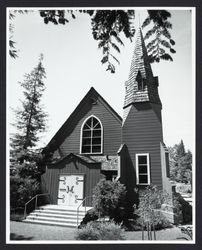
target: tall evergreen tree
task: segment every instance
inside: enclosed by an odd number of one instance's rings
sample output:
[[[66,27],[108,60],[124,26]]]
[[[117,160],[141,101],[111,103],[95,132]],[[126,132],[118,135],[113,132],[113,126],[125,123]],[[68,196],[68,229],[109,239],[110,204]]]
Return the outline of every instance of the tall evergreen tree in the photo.
[[[43,110],[41,103],[41,99],[45,88],[43,80],[46,77],[45,70],[42,64],[43,55],[40,55],[39,61],[36,67],[30,73],[25,75],[24,81],[20,83],[23,88],[24,100],[21,100],[22,106],[17,110],[15,110],[16,122],[14,125],[16,128],[16,133],[12,134],[10,140],[11,140],[10,161],[10,201],[11,211],[15,211],[23,208],[24,204],[40,191],[40,179],[41,171],[40,167],[41,157],[39,150],[36,148],[40,132],[45,130],[45,119],[47,115]]]
[[[182,157],[184,157],[186,153],[185,154],[185,149],[184,145],[183,140],[181,140],[176,149],[176,158],[179,159]]]
[[[45,70],[42,64],[43,56],[41,53],[37,66],[30,73],[25,75],[25,78],[23,82],[20,82],[20,84],[24,89],[23,93],[25,98],[22,102],[22,107],[15,111],[16,118],[16,122],[14,125],[18,131],[12,135],[11,140],[11,145],[12,149],[11,154],[15,153],[15,154],[22,163],[26,156],[27,158],[29,155],[28,153],[31,148],[35,147],[39,139],[39,133],[45,130],[45,119],[47,115],[43,110],[41,103],[41,98],[43,93],[45,89],[44,83],[43,81],[46,76]],[[23,152],[27,153],[23,156]]]
[[[182,139],[179,144],[175,144],[173,147],[169,147],[170,163],[170,173],[171,179],[178,182],[187,183],[191,183],[192,181],[192,154],[190,150],[189,150],[186,152],[183,141]]]

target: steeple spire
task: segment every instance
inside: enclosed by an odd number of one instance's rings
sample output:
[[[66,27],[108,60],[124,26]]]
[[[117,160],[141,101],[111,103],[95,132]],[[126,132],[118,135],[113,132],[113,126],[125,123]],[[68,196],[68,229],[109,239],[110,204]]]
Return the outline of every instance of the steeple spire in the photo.
[[[129,75],[129,79],[125,82],[126,92],[124,106],[125,107],[133,103],[140,102],[150,102],[158,104],[162,104],[161,103],[158,93],[158,78],[153,76],[153,75],[146,48],[142,33],[141,28],[138,28],[136,32],[135,41],[135,46]]]

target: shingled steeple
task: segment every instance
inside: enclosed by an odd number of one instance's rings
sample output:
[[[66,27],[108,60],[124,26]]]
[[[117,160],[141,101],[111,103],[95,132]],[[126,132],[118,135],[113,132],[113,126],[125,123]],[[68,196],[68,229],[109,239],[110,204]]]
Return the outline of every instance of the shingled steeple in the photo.
[[[154,77],[152,71],[150,63],[142,33],[141,28],[137,28],[139,29],[136,31],[135,42],[135,46],[129,75],[129,79],[125,82],[126,91],[124,103],[124,108],[128,106],[133,103],[148,102],[154,103],[157,104],[161,104],[161,103],[158,92],[158,77]]]

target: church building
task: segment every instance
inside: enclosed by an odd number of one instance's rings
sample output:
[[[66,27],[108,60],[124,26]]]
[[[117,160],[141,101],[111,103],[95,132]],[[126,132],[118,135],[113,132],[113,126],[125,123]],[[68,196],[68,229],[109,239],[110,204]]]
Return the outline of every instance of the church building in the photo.
[[[133,55],[128,79],[125,84],[125,100],[123,100],[123,119],[119,115],[93,87],[87,93],[76,108],[48,144],[44,152],[52,152],[53,156],[53,160],[46,166],[45,172],[42,176],[42,184],[43,192],[50,194],[50,199],[52,204],[62,205],[78,207],[85,198],[87,206],[92,206],[92,193],[93,189],[100,180],[104,178],[108,180],[118,180],[126,186],[127,192],[127,198],[132,204],[134,196],[134,190],[136,187],[141,190],[151,184],[155,185],[171,194],[172,192],[169,176],[169,159],[167,149],[163,141],[162,120],[161,112],[162,108],[162,104],[158,92],[158,77],[154,76],[150,65],[148,56],[141,29],[137,29],[136,34]]]

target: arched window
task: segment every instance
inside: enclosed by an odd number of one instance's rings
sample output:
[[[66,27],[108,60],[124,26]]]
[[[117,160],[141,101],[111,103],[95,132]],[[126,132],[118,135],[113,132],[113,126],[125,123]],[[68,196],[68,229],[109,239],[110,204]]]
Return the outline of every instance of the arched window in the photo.
[[[91,117],[87,119],[84,123],[82,127],[81,136],[81,153],[86,154],[91,154],[102,153],[102,125],[98,118],[91,116]]]

